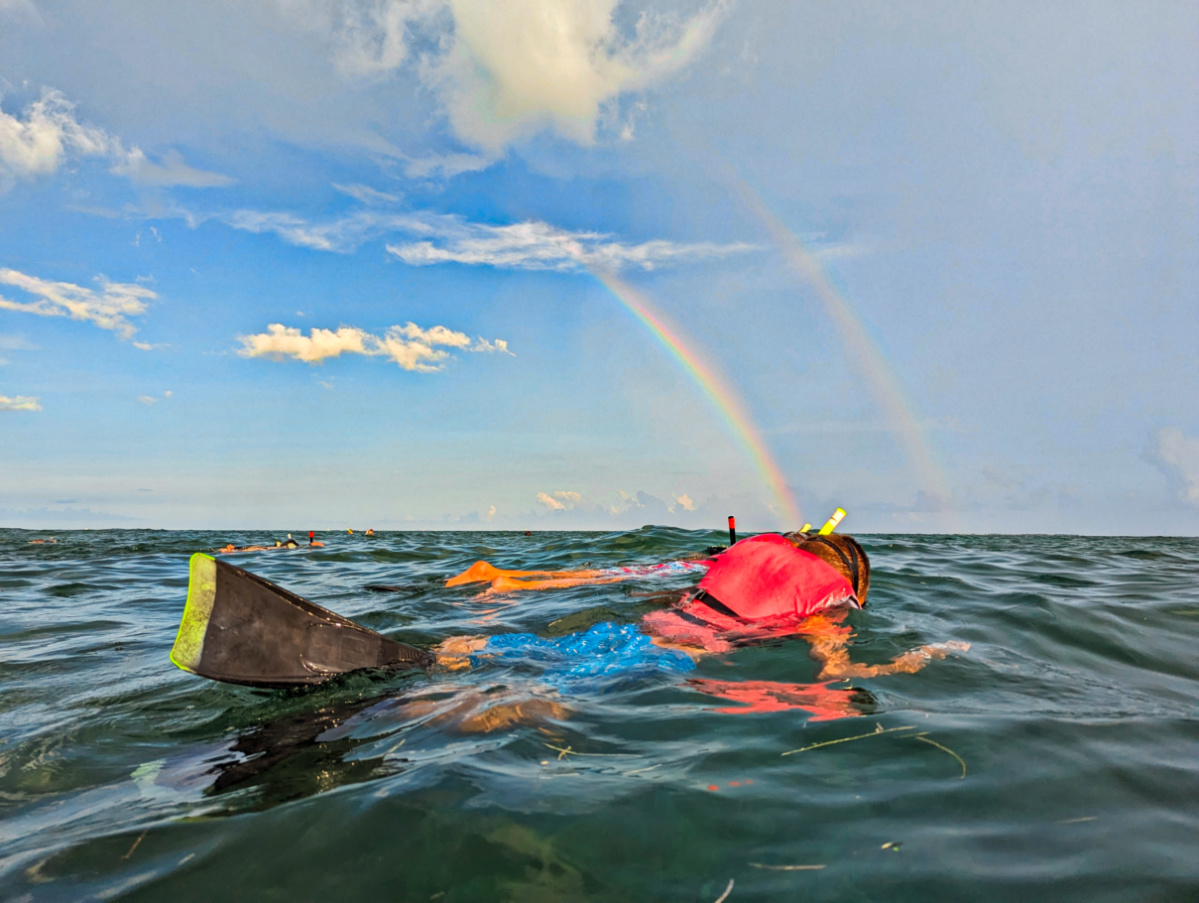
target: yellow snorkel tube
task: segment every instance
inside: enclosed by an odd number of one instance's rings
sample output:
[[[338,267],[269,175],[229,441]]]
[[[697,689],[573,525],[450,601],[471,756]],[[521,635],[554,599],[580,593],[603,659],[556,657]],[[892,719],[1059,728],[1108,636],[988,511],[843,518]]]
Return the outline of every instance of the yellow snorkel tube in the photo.
[[[832,533],[844,518],[847,512],[842,508],[838,507],[818,532],[818,535],[824,536]]]

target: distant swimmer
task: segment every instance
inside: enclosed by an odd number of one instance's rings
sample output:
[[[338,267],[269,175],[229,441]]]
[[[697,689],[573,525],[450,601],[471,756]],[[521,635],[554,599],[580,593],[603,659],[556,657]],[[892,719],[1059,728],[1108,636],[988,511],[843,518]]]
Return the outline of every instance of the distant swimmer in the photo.
[[[373,529],[374,528],[369,528],[365,531],[364,535],[369,536],[373,536],[375,535]]]
[[[276,540],[273,545],[258,545],[254,544],[243,546],[236,546],[230,543],[216,550],[218,554],[228,554],[280,550],[285,549],[292,550],[300,548],[300,543],[289,534],[285,540]],[[324,546],[319,542],[313,543],[309,545]]]
[[[57,543],[57,539],[53,537],[47,538],[42,538],[30,540],[28,544],[53,544]]]
[[[238,547],[229,542],[227,545],[217,550],[217,554],[229,554],[246,552],[267,551],[278,547],[279,546],[250,545]]]

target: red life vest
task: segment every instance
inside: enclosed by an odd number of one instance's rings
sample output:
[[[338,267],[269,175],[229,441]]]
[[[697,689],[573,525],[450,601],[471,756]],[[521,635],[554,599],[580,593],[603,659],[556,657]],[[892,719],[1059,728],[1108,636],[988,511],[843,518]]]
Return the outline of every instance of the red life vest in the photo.
[[[830,606],[845,602],[856,604],[857,600],[851,584],[843,575],[817,556],[797,548],[782,535],[764,534],[740,541],[718,556],[699,584],[699,589],[716,600],[739,618],[750,620],[773,618],[803,618]]]

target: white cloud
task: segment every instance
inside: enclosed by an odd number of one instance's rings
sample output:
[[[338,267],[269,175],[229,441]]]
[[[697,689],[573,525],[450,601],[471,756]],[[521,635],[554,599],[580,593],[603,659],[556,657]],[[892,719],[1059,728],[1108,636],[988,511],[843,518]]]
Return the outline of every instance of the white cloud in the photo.
[[[545,506],[552,511],[564,511],[572,509],[581,502],[582,496],[577,491],[559,490],[551,494],[542,491],[537,493],[537,502]]]
[[[310,363],[319,363],[328,358],[337,357],[344,353],[389,357],[405,370],[423,372],[439,371],[450,356],[446,348],[474,351],[499,351],[508,353],[506,341],[498,339],[490,341],[480,338],[473,342],[465,333],[457,332],[439,325],[425,330],[410,322],[404,326],[391,326],[381,337],[353,327],[340,327],[337,331],[313,327],[305,337],[301,329],[285,327],[281,324],[269,324],[267,333],[238,336],[243,346],[238,353],[244,357],[267,357],[278,359],[289,357]]]
[[[332,252],[349,252],[373,236],[409,226],[412,217],[377,214],[369,211],[362,211],[340,219],[314,224],[296,215],[284,212],[265,212],[249,210],[239,210],[221,217],[222,221],[233,228],[258,234],[269,232],[296,246]],[[197,223],[204,218],[193,218]]]
[[[1159,432],[1156,453],[1159,462],[1164,465],[1169,476],[1178,483],[1179,497],[1188,504],[1199,507],[1199,438],[1187,437],[1178,427],[1166,427]]]
[[[113,331],[127,340],[137,330],[126,318],[144,313],[147,301],[157,299],[157,293],[140,285],[109,282],[104,276],[97,276],[99,291],[65,282],[55,282],[26,275],[11,269],[0,268],[0,283],[14,286],[32,295],[39,296],[39,300],[27,302],[15,302],[0,295],[0,308],[46,316],[68,316],[73,319],[93,322],[98,327]]]
[[[25,109],[23,118],[0,111],[0,188],[15,177],[31,177],[54,173],[71,154],[79,156],[106,156],[112,160],[111,171],[139,183],[158,186],[218,187],[234,183],[230,177],[189,167],[177,151],[169,150],[163,155],[161,163],[152,163],[139,147],[125,148],[120,139],[97,127],[81,124],[75,116],[75,107],[61,92],[46,88],[39,99]]]
[[[20,395],[11,397],[0,395],[0,411],[41,411],[42,407],[38,398]]]
[[[138,401],[146,405],[152,405],[163,399],[168,399],[172,397],[173,392],[169,390],[164,392],[162,397],[146,395],[137,396]]]
[[[686,494],[682,494],[675,497],[675,501],[678,507],[685,511],[694,512],[696,508],[694,501]]]
[[[347,78],[383,78],[412,60],[422,82],[438,94],[454,130],[464,141],[495,154],[517,139],[548,128],[571,140],[586,144],[593,142],[598,124],[614,119],[620,95],[648,89],[687,67],[708,44],[727,7],[721,0],[687,19],[674,13],[642,12],[634,24],[622,27],[615,19],[620,0],[368,0],[277,0],[294,21],[327,38],[334,66]],[[632,136],[631,122],[620,130]]]
[[[432,234],[426,239],[405,244],[387,244],[388,251],[410,265],[455,263],[512,269],[565,271],[591,267],[614,270],[630,266],[651,270],[660,265],[681,261],[719,257],[755,250],[755,246],[743,243],[721,244],[707,242],[684,244],[657,239],[633,245],[611,240],[611,234],[595,232],[572,232],[542,222],[532,221],[499,226],[465,222],[453,217],[444,216],[424,221]]]
[[[73,105],[60,92],[46,89],[39,100],[27,106],[23,119],[0,110],[0,166],[11,175],[32,176],[55,172],[70,150],[83,155],[99,155],[108,153],[112,147],[112,140],[103,130],[82,125],[75,118]]]
[[[405,158],[405,174],[411,178],[422,179],[443,178],[448,179],[460,174],[483,170],[494,162],[494,157],[471,154],[457,153],[456,154],[434,155],[418,158]]]
[[[543,222],[529,221],[499,226],[465,221],[458,216],[425,212],[404,214],[362,210],[337,219],[314,223],[292,213],[239,210],[219,217],[232,228],[255,233],[273,233],[291,245],[344,254],[376,236],[400,233],[417,240],[386,245],[387,251],[412,266],[448,263],[489,266],[507,269],[569,271],[592,267],[616,271],[631,266],[649,270],[673,263],[724,257],[758,250],[757,246],[744,243],[680,243],[657,239],[633,245],[614,240],[610,233],[570,231]],[[206,218],[178,210],[174,214],[196,224]]]
[[[632,34],[622,32],[612,20],[619,0],[508,0],[502,4],[486,0],[450,0],[455,28],[446,55],[425,62],[423,77],[440,91],[455,132],[467,142],[494,151],[535,131],[550,128],[566,138],[586,145],[594,141],[596,126],[608,108],[623,92],[643,90],[685,68],[709,42],[724,10],[719,3],[685,21],[673,16],[642,13]]]
[[[495,352],[507,354],[511,356],[516,356],[509,350],[507,341],[502,339],[497,339],[493,341],[489,341],[480,337],[476,342],[469,350],[473,352]]]

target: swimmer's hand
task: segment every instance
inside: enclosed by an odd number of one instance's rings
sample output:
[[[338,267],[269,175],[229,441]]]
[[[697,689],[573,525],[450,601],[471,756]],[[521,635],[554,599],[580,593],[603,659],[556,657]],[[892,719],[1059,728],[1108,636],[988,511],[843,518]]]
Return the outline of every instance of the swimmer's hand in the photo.
[[[948,642],[926,645],[893,659],[894,673],[916,673],[932,660],[945,658],[952,652],[965,652],[970,648],[970,644],[957,641]]]
[[[817,678],[823,681],[850,678],[867,678],[885,676],[898,673],[914,674],[921,670],[932,660],[945,658],[952,652],[964,652],[970,648],[970,644],[956,641],[926,645],[898,656],[886,665],[867,665],[850,662],[848,650],[845,646],[843,637],[817,639],[812,648],[813,655],[824,664]]]

